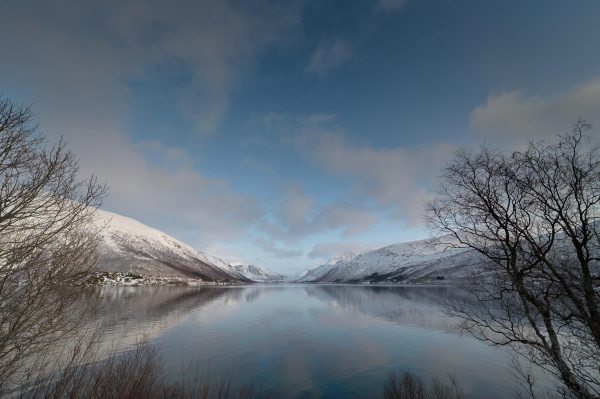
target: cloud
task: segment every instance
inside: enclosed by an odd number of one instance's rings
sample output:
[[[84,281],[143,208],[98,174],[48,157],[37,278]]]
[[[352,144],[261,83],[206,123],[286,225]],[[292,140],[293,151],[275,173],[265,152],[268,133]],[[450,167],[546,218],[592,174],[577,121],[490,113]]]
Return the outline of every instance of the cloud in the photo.
[[[331,230],[343,228],[342,237],[351,237],[359,235],[368,231],[378,221],[378,217],[374,215],[374,210],[363,206],[359,206],[345,202],[340,201],[324,207],[313,220],[313,224],[323,230]]]
[[[299,227],[305,225],[307,217],[314,199],[314,196],[303,196],[302,189],[297,183],[288,185],[284,199],[277,213],[280,219],[287,225],[293,227]]]
[[[275,242],[267,240],[261,237],[254,239],[254,244],[260,247],[264,251],[272,255],[277,258],[293,258],[302,256],[303,252],[300,250],[294,250],[278,248],[275,247]]]
[[[470,116],[470,124],[472,132],[475,136],[502,142],[523,143],[526,138],[551,138],[570,129],[579,116],[596,125],[600,124],[600,77],[580,84],[567,92],[544,97],[535,96],[527,98],[523,93],[515,91],[489,96],[486,104],[479,106],[473,110]]]
[[[269,167],[265,161],[257,158],[251,157],[243,157],[240,161],[242,167],[267,174],[272,175],[274,174],[274,170],[270,167]]]
[[[336,114],[316,114],[305,117],[288,114],[278,114],[270,113],[264,116],[254,115],[253,120],[261,134],[261,141],[279,142],[296,150],[306,162],[334,176],[344,178],[352,183],[352,188],[345,195],[349,202],[340,201],[330,208],[326,217],[324,212],[321,219],[331,220],[338,219],[332,215],[341,210],[345,212],[344,216],[357,227],[345,227],[344,237],[350,237],[368,231],[369,227],[377,223],[384,212],[387,217],[405,220],[408,228],[420,226],[424,202],[432,196],[430,189],[434,177],[438,175],[446,160],[450,159],[458,146],[454,144],[443,142],[430,146],[424,146],[385,148],[375,148],[365,143],[357,143],[346,129],[338,124]],[[374,204],[375,206],[353,207],[348,205],[356,202]],[[286,234],[270,224],[271,234]],[[260,145],[257,141],[253,145]]]
[[[351,194],[361,200],[374,199],[382,209],[397,209],[394,216],[406,220],[410,228],[421,224],[422,205],[424,201],[430,198],[431,194],[428,190],[430,180],[437,175],[445,160],[450,158],[457,146],[447,143],[441,143],[427,147],[373,148],[367,145],[355,145],[349,140],[346,131],[335,123],[335,115],[313,115],[306,118],[287,118],[285,123],[295,125],[295,129],[283,128],[291,133],[284,137],[284,141],[292,145],[310,162],[337,176],[348,178],[354,182]]]
[[[287,183],[284,189],[284,195],[274,211],[274,221],[268,222],[258,226],[258,229],[267,234],[270,238],[290,242],[295,242],[313,234],[340,230],[343,237],[352,237],[366,232],[379,221],[374,209],[368,207],[340,201],[325,205],[317,202],[313,196],[304,194],[300,185],[293,183]]]
[[[4,3],[0,19],[0,50],[3,55],[0,70],[0,82],[5,89],[26,94],[18,101],[33,102],[43,131],[52,143],[63,135],[80,159],[82,177],[94,173],[111,186],[105,208],[132,217],[177,236],[200,248],[219,240],[232,240],[243,235],[266,214],[256,197],[236,192],[225,180],[208,177],[196,170],[192,157],[185,149],[167,146],[159,141],[136,142],[128,133],[132,119],[130,101],[134,92],[133,81],[164,90],[154,90],[158,96],[166,96],[164,103],[173,103],[176,111],[201,133],[214,132],[226,110],[230,93],[254,66],[259,55],[273,46],[284,46],[293,40],[298,31],[302,1],[283,4],[259,0],[251,4],[225,0],[155,2],[110,0],[94,3],[69,0],[59,2],[33,1]],[[170,79],[180,79],[170,73],[165,77],[158,72],[171,61],[179,66],[185,79],[172,85]]]
[[[156,141],[130,144],[122,131],[109,120],[95,118],[91,115],[59,113],[44,117],[43,129],[63,133],[69,138],[69,147],[81,158],[81,175],[86,176],[96,172],[100,180],[108,182],[111,188],[105,205],[106,209],[129,216],[180,237],[186,237],[185,242],[201,247],[217,240],[232,240],[245,234],[248,228],[262,219],[265,213],[256,197],[237,193],[224,179],[210,178],[195,170],[189,154],[181,148],[168,147]],[[68,117],[68,126],[63,122]]]
[[[153,2],[139,0],[127,2],[112,0],[92,4],[73,1],[51,2],[35,1],[6,3],[0,18],[4,40],[0,37],[0,47],[3,52],[3,73],[11,67],[13,76],[42,77],[38,83],[42,85],[58,78],[66,95],[75,92],[87,92],[89,104],[94,97],[126,93],[125,83],[135,77],[151,84],[156,83],[155,67],[170,59],[176,60],[191,72],[188,84],[180,89],[179,95],[184,96],[190,115],[195,118],[199,133],[207,133],[215,129],[227,107],[229,92],[235,88],[244,72],[252,69],[258,55],[271,46],[285,45],[295,37],[300,22],[302,2],[274,3],[266,0],[244,3],[223,0]]]
[[[210,254],[218,257],[224,260],[228,263],[235,263],[240,264],[244,263],[243,261],[243,257],[239,254],[235,248],[223,247],[215,243],[205,248],[204,247],[204,251]]]
[[[337,242],[321,243],[314,246],[311,252],[307,253],[310,259],[329,259],[337,255],[350,252],[365,252],[381,248],[387,244],[382,242],[368,244],[361,241],[352,241],[348,242]]]
[[[162,165],[167,165],[175,167],[193,167],[193,159],[189,153],[183,149],[174,147],[170,147],[157,140],[148,140],[146,141],[142,141],[131,145],[131,149],[136,152],[142,154],[149,163],[153,160]]]
[[[351,58],[354,52],[353,48],[346,43],[338,39],[331,41],[325,41],[320,44],[312,55],[309,63],[305,70],[306,73],[315,73],[323,77],[330,70],[340,67],[343,63]]]
[[[384,11],[389,13],[393,11],[398,11],[404,8],[405,6],[408,2],[408,0],[378,0],[375,6],[375,10],[378,11]]]

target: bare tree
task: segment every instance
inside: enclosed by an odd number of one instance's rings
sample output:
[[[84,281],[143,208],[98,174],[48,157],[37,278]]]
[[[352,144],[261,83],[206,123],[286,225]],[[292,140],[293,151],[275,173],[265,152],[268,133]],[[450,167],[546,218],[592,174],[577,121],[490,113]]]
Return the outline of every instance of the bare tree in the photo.
[[[450,383],[444,383],[441,379],[436,376],[432,378],[431,383],[428,387],[419,377],[408,370],[400,370],[402,371],[389,373],[386,380],[383,385],[383,399],[468,399],[469,395],[466,395],[454,376],[449,374]]]
[[[90,227],[107,189],[106,185],[98,183],[95,175],[83,181],[77,179],[78,163],[76,156],[65,149],[66,143],[62,140],[50,148],[46,147],[45,138],[37,132],[37,125],[32,124],[33,114],[30,108],[0,97],[0,393],[27,377],[36,363],[34,357],[57,348],[55,343],[87,323],[94,316],[95,302],[82,297],[84,292],[79,286],[96,260],[97,230]]]
[[[161,351],[158,346],[151,344],[146,337],[139,341],[130,349],[122,352],[118,346],[100,351],[97,345],[100,334],[96,334],[91,340],[87,338],[76,340],[78,341],[61,355],[64,361],[48,368],[48,372],[44,378],[36,380],[14,392],[14,398],[27,399],[39,398],[50,399],[77,398],[104,399],[267,399],[271,396],[263,389],[262,384],[256,387],[252,380],[247,384],[238,386],[232,383],[232,372],[227,370],[214,374],[210,368],[202,369],[198,360],[182,367],[181,372],[170,375],[165,369]]]
[[[529,142],[526,150],[508,154],[485,145],[477,152],[465,149],[459,150],[440,176],[438,197],[427,204],[426,222],[431,231],[443,234],[441,241],[451,248],[472,248],[485,259],[483,270],[463,287],[477,299],[473,302],[457,300],[450,304],[449,313],[463,319],[461,327],[478,338],[494,345],[509,346],[532,363],[541,367],[555,378],[563,395],[578,398],[600,397],[600,306],[599,275],[600,241],[598,220],[600,208],[600,157],[598,145],[585,134],[592,126],[579,119],[571,133],[560,136],[558,142]]]

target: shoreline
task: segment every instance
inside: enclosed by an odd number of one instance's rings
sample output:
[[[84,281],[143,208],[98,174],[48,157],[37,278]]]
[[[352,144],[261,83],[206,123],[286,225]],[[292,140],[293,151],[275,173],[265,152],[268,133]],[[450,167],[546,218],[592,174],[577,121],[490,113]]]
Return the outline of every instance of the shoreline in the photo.
[[[258,284],[319,284],[368,286],[366,285],[387,286],[451,286],[456,285],[453,281],[436,282],[432,281],[430,282],[371,282],[367,281],[361,282],[352,281],[348,282],[335,282],[281,281],[252,281],[248,282],[236,281],[208,281],[200,279],[180,277],[153,277],[136,275],[132,273],[112,272],[92,272],[86,282],[85,286],[96,286],[135,287],[162,286],[238,286]]]

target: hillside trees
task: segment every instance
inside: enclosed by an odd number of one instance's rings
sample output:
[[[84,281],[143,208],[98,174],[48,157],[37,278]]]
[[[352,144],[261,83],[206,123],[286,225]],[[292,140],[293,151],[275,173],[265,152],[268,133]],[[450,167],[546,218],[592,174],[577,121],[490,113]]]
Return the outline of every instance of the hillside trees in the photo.
[[[490,344],[510,347],[523,357],[542,368],[555,377],[564,396],[578,398],[600,397],[600,234],[600,154],[598,144],[586,135],[592,126],[579,119],[571,132],[559,137],[557,142],[529,142],[526,149],[508,154],[486,145],[475,151],[464,149],[458,151],[440,175],[438,197],[427,204],[426,223],[431,230],[452,239],[440,239],[449,247],[472,248],[487,260],[481,271],[464,287],[477,300],[474,305],[459,299],[450,304],[449,313],[462,319],[461,328]]]
[[[97,232],[90,225],[106,193],[107,186],[98,182],[95,175],[84,181],[77,179],[78,163],[76,156],[67,149],[63,140],[47,148],[44,136],[37,133],[37,125],[32,123],[34,115],[29,107],[16,104],[0,96],[0,393],[20,382],[32,373],[36,357],[46,355],[56,348],[56,342],[75,331],[94,317],[96,307],[95,302],[82,297],[83,290],[78,286],[96,259],[95,250],[98,238]]]

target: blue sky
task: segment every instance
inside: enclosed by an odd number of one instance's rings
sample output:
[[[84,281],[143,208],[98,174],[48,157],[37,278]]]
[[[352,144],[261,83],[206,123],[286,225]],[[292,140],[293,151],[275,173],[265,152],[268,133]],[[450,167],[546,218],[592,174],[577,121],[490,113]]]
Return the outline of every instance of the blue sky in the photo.
[[[258,264],[279,272],[292,273],[322,262],[342,251],[373,249],[388,244],[427,237],[421,221],[422,202],[433,195],[436,174],[458,146],[474,146],[486,140],[506,149],[516,148],[528,138],[552,138],[568,129],[579,115],[594,125],[600,125],[600,43],[598,31],[599,1],[474,1],[398,0],[340,1],[145,1],[3,0],[0,16],[0,91],[15,101],[34,104],[43,133],[52,141],[63,135],[80,158],[82,176],[96,173],[112,187],[103,209],[126,215],[164,231],[185,242],[231,261]]]

